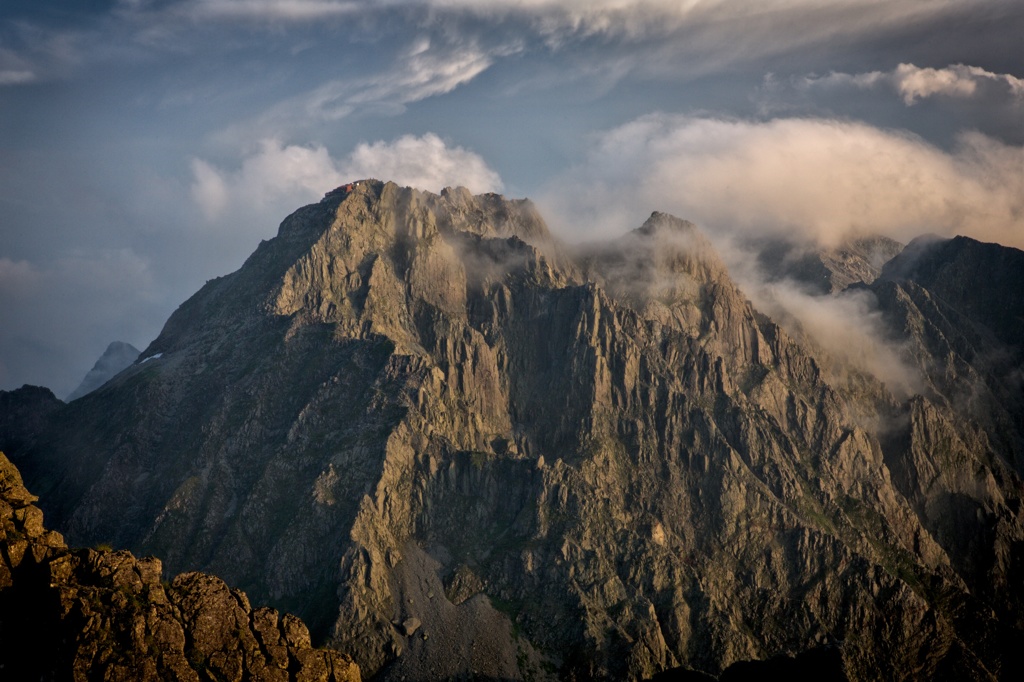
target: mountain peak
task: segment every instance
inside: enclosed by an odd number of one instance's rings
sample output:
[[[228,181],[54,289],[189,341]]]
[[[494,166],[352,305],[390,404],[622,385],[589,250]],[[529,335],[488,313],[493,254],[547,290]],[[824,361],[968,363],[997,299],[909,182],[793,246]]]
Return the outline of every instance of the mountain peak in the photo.
[[[532,244],[546,249],[555,243],[544,221],[530,200],[511,200],[494,193],[475,195],[465,188],[447,188],[437,194],[374,179],[365,179],[344,184],[326,194],[322,201],[297,209],[282,222],[276,238],[263,242],[237,272],[212,281],[179,308],[168,321],[160,336],[146,351],[147,356],[179,348],[185,339],[205,336],[211,324],[250,325],[262,316],[296,316],[300,320],[338,323],[365,333],[382,333],[402,345],[416,345],[412,321],[390,315],[408,300],[419,300],[446,311],[465,310],[466,276],[478,270],[482,259],[467,254],[474,240],[519,239],[517,262],[522,267],[536,267],[536,273],[550,272],[545,255]],[[494,260],[494,252],[483,260]]]
[[[882,278],[895,281],[910,280],[927,289],[974,321],[990,329],[1004,343],[1011,347],[1024,348],[1024,251],[991,243],[982,242],[966,236],[959,236],[949,239],[929,235],[913,240],[902,253],[883,267]]]
[[[693,223],[669,214],[655,211],[642,225],[615,242],[622,252],[632,252],[645,262],[647,267],[653,268],[661,273],[660,277],[685,274],[705,283],[729,278],[728,272],[717,251],[705,234]]]
[[[118,341],[111,342],[104,352],[78,386],[67,397],[68,402],[81,397],[97,389],[118,373],[130,365],[138,358],[140,351],[129,343]]]
[[[329,191],[324,195],[324,199],[335,197],[344,197],[354,192],[359,191],[363,192],[376,190],[379,194],[379,188],[385,184],[379,180],[371,178],[353,181],[341,185]]]
[[[681,219],[673,215],[657,211],[653,211],[647,220],[640,227],[635,229],[634,232],[643,235],[647,236],[662,232],[673,233],[683,233],[687,234],[699,231],[695,224],[687,220]]]

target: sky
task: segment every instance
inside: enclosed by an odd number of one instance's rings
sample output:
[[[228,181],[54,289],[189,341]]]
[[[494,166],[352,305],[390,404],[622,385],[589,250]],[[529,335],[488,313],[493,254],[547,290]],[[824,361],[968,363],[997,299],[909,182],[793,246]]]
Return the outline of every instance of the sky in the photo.
[[[43,384],[62,397],[72,390],[112,340],[144,347],[156,337],[169,314],[208,279],[233,272],[289,213],[344,182],[370,176],[432,191],[456,185],[535,200],[555,234],[568,241],[612,238],[638,226],[655,209],[691,220],[713,235],[783,235],[829,246],[857,234],[885,234],[905,242],[921,233],[962,234],[1024,249],[1024,1],[1011,0],[165,0],[4,0],[0,5],[0,390]]]

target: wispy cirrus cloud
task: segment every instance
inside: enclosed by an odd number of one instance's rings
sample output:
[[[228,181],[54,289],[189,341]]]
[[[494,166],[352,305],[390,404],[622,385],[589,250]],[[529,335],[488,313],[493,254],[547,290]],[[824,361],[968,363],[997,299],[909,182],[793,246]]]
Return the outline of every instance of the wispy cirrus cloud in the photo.
[[[20,85],[35,82],[70,73],[83,63],[83,33],[73,29],[50,29],[24,22],[6,24],[0,15],[0,86]]]
[[[303,21],[314,20],[350,14],[367,8],[367,4],[356,0],[196,0],[184,4],[182,9],[190,15],[201,18],[252,19],[252,18]],[[135,5],[142,4],[134,1]]]
[[[584,51],[575,63],[553,67],[552,72],[581,69],[604,75],[622,72],[621,64],[630,63],[627,71],[657,78],[707,74],[733,65],[791,53],[817,45],[852,44],[902,30],[920,30],[928,23],[968,13],[973,6],[997,7],[1011,5],[1014,0],[833,0],[765,0],[756,4],[738,0],[172,0],[123,0],[110,9],[91,13],[91,22],[52,30],[53,36],[72,36],[84,46],[84,60],[124,60],[127,54],[151,60],[165,54],[191,54],[250,49],[264,41],[301,40],[303,35],[329,27],[335,40],[374,40],[417,32],[431,36],[436,44],[474,46],[478,59],[462,66],[479,74],[501,57],[520,52],[526,44],[533,50],[560,52]],[[337,90],[349,88],[349,78],[324,82],[322,96],[331,101],[348,99]],[[427,57],[407,64],[412,69],[431,66]],[[45,34],[45,23],[21,22]],[[345,111],[344,103],[328,108],[335,114]],[[461,56],[473,58],[472,50],[465,46]],[[40,43],[34,39],[21,41],[27,45]],[[634,51],[628,58],[622,50]]]
[[[879,87],[889,87],[899,94],[907,106],[911,106],[921,99],[937,96],[967,98],[980,94],[983,89],[995,89],[1014,99],[1024,99],[1024,80],[1011,74],[995,73],[976,66],[956,64],[941,68],[924,68],[908,63],[902,63],[890,72],[874,71],[855,74],[833,72],[826,76],[807,76],[797,82],[798,87],[804,89],[854,88],[867,89]]]
[[[217,138],[235,145],[263,137],[287,137],[304,130],[354,117],[367,116],[397,116],[402,114],[410,104],[449,93],[473,80],[492,66],[496,58],[516,50],[516,46],[506,46],[488,51],[475,44],[438,45],[428,37],[421,37],[400,51],[388,67],[368,75],[354,75],[331,79],[303,93],[286,98],[272,105],[255,117],[237,122],[217,134]]]
[[[302,25],[339,18],[374,24],[378,19],[426,28],[471,19],[478,24],[540,36],[549,47],[560,48],[594,36],[637,44],[657,38],[671,38],[682,53],[713,49],[722,60],[783,52],[820,41],[869,36],[983,5],[987,8],[1014,0],[932,0],[928,2],[880,0],[764,0],[755,4],[742,0],[180,0],[171,3],[142,0],[122,0],[117,14],[139,24],[159,24],[163,31],[173,22],[186,31],[201,21],[264,23],[277,32],[291,25]],[[676,42],[685,35],[688,45]]]
[[[755,5],[744,0],[183,0],[174,5],[177,11],[191,16],[306,21],[356,13],[365,14],[381,11],[392,13],[427,11],[432,16],[439,14],[471,14],[477,17],[503,19],[513,16],[531,20],[536,28],[549,33],[569,31],[591,34],[602,33],[639,37],[652,32],[663,33],[687,24],[718,24],[728,21],[756,22],[764,18],[777,20],[780,26],[802,17],[804,29],[810,16],[843,16],[851,20],[844,26],[833,26],[829,30],[836,33],[861,30],[869,25],[878,28],[937,14],[959,5],[981,3],[976,0],[934,0],[930,2],[893,2],[889,0],[837,0],[824,4],[817,0],[763,0]],[[154,4],[141,0],[125,0],[124,5],[145,10]]]
[[[317,88],[300,99],[307,114],[327,120],[337,120],[361,111],[373,113],[401,113],[408,104],[447,93],[472,80],[491,66],[497,54],[507,54],[511,48],[488,52],[473,44],[433,48],[430,38],[420,38],[400,55],[387,71],[368,77],[333,80]]]

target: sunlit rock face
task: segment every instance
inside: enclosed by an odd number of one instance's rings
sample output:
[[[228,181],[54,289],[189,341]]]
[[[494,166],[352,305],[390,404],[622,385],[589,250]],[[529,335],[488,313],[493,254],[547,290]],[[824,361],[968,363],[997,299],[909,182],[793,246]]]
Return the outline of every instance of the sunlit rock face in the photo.
[[[785,328],[752,305],[699,227],[661,213],[615,242],[569,248],[552,237],[531,203],[449,189],[437,195],[370,180],[347,186],[290,215],[239,271],[210,282],[177,310],[137,363],[101,388],[26,427],[5,421],[2,436],[58,528],[77,544],[102,542],[160,556],[171,571],[202,569],[306,620],[316,638],[353,655],[365,675],[389,680],[473,676],[508,679],[642,679],[673,668],[718,675],[733,663],[836,646],[849,679],[1012,678],[1021,668],[1015,642],[1024,634],[1021,410],[1020,358],[989,318],[914,273],[871,266],[870,277],[846,287],[871,304],[874,341],[899,366],[900,384],[870,363],[850,364],[807,330]]]

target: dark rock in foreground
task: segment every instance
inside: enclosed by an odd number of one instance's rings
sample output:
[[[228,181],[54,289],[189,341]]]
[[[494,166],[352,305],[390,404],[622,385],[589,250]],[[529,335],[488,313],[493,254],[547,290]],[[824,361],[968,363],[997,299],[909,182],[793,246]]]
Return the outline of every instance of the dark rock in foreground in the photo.
[[[161,561],[151,557],[137,559],[127,551],[69,549],[59,533],[45,529],[41,510],[32,504],[38,499],[26,490],[17,469],[0,452],[0,678],[15,680],[247,680],[359,681],[359,669],[345,654],[311,647],[308,629],[298,618],[266,608],[252,609],[244,592],[229,588],[220,578],[196,572],[181,574],[169,584],[161,582]]]

